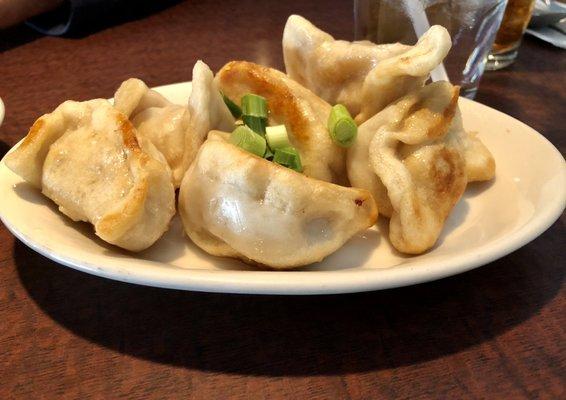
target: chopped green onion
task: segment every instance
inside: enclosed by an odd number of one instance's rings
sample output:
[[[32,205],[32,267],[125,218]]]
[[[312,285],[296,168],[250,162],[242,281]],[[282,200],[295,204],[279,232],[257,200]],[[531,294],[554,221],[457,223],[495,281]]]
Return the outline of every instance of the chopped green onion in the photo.
[[[273,158],[273,162],[294,170],[301,173],[303,169],[298,151],[293,147],[285,147],[283,148],[275,149]]]
[[[266,131],[266,129],[267,119],[266,119],[259,117],[246,115],[242,115],[242,119],[245,124],[246,125],[255,132],[263,136],[265,135]]]
[[[224,94],[224,93],[220,92],[224,101],[224,102],[233,116],[233,117],[237,119],[241,117],[242,113],[242,112],[241,108]]]
[[[332,109],[329,116],[327,128],[332,139],[336,144],[342,147],[350,147],[355,141],[357,134],[357,127],[354,121],[345,106],[337,103]]]
[[[275,126],[266,128],[266,134],[265,136],[267,141],[270,148],[275,150],[276,149],[285,147],[289,147],[291,146],[286,129],[285,125],[279,125]]]
[[[267,106],[267,102],[264,97],[253,94],[246,94],[241,98],[242,112],[242,121],[255,132],[263,136],[265,135],[268,115]]]
[[[263,157],[266,151],[267,146],[266,141],[262,136],[254,132],[249,128],[245,126],[238,126],[231,134],[230,138],[230,142],[235,145],[247,151],[260,157]]]
[[[268,115],[267,108],[267,102],[264,97],[253,94],[247,94],[242,97],[241,102],[242,110],[242,114],[246,116],[253,116],[265,119],[267,119]]]

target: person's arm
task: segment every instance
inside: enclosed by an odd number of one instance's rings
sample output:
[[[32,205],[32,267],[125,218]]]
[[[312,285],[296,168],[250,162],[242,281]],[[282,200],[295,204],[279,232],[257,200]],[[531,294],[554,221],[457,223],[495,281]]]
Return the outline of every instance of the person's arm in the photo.
[[[179,2],[179,0],[51,0],[0,0],[0,29],[25,21],[28,26],[44,34],[56,36],[63,35],[78,35],[87,34],[102,28],[133,19],[143,17]]]
[[[65,0],[0,0],[0,29],[4,29],[22,22],[30,18],[53,10],[62,5]]]

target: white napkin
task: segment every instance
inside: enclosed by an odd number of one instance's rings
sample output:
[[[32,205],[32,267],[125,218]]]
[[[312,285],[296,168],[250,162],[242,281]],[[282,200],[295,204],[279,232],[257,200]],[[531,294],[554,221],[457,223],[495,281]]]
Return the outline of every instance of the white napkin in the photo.
[[[557,47],[566,49],[566,5],[556,1],[548,0],[537,0],[535,6],[529,27],[526,32]]]

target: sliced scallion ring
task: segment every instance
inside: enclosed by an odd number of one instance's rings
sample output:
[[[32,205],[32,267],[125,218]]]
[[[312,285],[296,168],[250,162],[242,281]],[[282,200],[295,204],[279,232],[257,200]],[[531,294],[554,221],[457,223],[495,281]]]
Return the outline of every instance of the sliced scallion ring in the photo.
[[[241,102],[242,114],[246,116],[252,116],[259,117],[264,119],[268,119],[267,103],[266,99],[261,96],[253,94],[247,94],[242,97]]]
[[[245,126],[239,126],[230,134],[230,142],[235,145],[247,151],[260,157],[263,157],[266,151],[267,146],[266,141],[262,136],[254,132],[249,128]]]
[[[274,150],[280,148],[291,147],[291,143],[290,143],[285,125],[276,125],[278,126],[267,127],[265,136],[267,141],[270,148]]]
[[[242,118],[243,122],[252,130],[257,133],[263,136],[265,135],[266,131],[266,129],[267,119],[255,116],[243,115]]]
[[[273,158],[273,162],[294,170],[301,173],[303,169],[301,161],[300,156],[296,148],[292,147],[285,147],[283,148],[275,149]]]
[[[345,106],[338,104],[333,106],[328,120],[328,125],[327,127],[331,138],[336,144],[342,147],[350,147],[355,141],[357,134],[357,126]]]

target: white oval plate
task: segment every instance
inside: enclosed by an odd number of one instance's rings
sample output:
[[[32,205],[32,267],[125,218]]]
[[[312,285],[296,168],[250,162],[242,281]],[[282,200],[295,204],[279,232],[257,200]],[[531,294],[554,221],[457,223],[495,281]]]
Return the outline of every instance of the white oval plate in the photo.
[[[3,102],[1,98],[0,99],[0,126],[1,126],[4,119],[5,111],[5,107]]]
[[[92,274],[121,281],[152,286],[198,291],[269,294],[311,294],[356,292],[397,287],[429,281],[464,272],[502,257],[531,241],[543,232],[559,217],[566,204],[566,167],[564,159],[553,145],[531,128],[507,115],[475,102],[462,98],[460,102],[466,130],[477,131],[496,159],[497,175],[493,182],[472,184],[453,211],[435,248],[423,255],[408,257],[395,252],[387,240],[374,228],[352,239],[341,249],[320,263],[295,271],[258,271],[235,260],[209,256],[184,237],[179,219],[175,218],[171,228],[153,247],[140,253],[128,253],[101,241],[94,234],[90,225],[73,222],[58,212],[54,204],[0,163],[0,191],[3,195],[0,218],[14,235],[37,252],[64,265]],[[181,104],[186,103],[190,90],[190,83],[181,83],[155,88],[172,101]],[[386,226],[382,219],[380,227]]]

